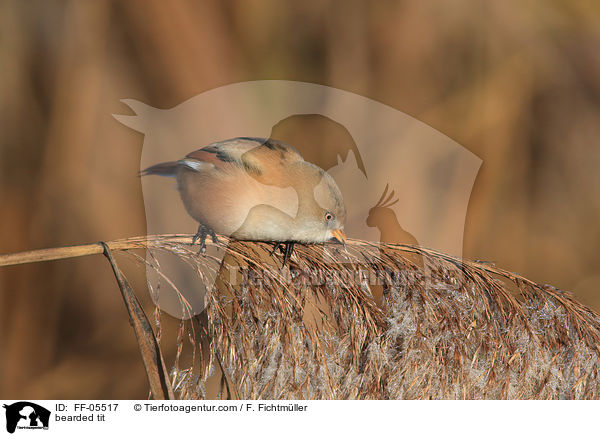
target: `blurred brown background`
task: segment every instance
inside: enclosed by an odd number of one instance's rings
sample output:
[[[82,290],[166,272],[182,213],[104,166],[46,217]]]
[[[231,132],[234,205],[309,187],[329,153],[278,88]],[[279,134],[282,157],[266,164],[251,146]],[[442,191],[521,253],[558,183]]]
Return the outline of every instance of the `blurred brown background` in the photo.
[[[138,171],[143,137],[113,120],[111,113],[128,113],[118,99],[134,98],[160,108],[169,108],[199,93],[228,83],[262,79],[282,79],[312,82],[336,87],[375,99],[414,116],[447,135],[483,159],[468,210],[464,247],[466,258],[489,260],[504,268],[575,293],[582,302],[600,311],[600,171],[600,4],[596,1],[440,1],[346,2],[214,1],[14,1],[0,1],[0,253],[105,240],[145,234],[145,220]],[[148,390],[141,361],[117,288],[105,258],[98,256],[45,263],[0,268],[0,398],[146,398]],[[122,260],[123,268],[146,303],[144,271]]]

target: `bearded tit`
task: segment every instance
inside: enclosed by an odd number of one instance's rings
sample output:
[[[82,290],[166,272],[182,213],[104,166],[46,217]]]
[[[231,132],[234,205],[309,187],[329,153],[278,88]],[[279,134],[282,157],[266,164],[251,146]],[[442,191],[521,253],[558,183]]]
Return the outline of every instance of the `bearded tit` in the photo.
[[[346,238],[343,229],[346,216],[346,210],[342,195],[333,178],[321,168],[304,160],[296,149],[280,141],[269,139],[240,137],[210,144],[189,154],[181,160],[156,164],[142,171],[141,175],[157,175],[176,178],[178,190],[186,210],[199,224],[193,243],[200,240],[201,252],[205,252],[205,239],[209,234],[216,244],[216,234],[225,235],[238,240],[275,242],[275,248],[284,247],[284,265],[292,252],[294,243],[322,243],[331,239],[344,243]]]

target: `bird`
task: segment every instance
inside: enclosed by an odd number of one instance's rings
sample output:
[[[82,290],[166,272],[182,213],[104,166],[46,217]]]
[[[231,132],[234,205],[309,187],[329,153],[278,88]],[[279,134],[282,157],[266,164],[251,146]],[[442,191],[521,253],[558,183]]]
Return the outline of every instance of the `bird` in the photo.
[[[238,137],[211,143],[186,155],[183,159],[155,164],[141,171],[140,176],[155,175],[175,178],[181,199],[189,215],[199,223],[197,231],[192,240],[192,245],[199,241],[200,252],[205,253],[207,235],[217,244],[216,233],[238,240],[272,242],[274,246],[272,254],[279,248],[284,255],[283,266],[289,258],[296,243],[317,244],[335,240],[345,245],[344,225],[346,217],[346,207],[341,192],[333,178],[320,167],[304,160],[301,154],[292,146],[271,138]]]

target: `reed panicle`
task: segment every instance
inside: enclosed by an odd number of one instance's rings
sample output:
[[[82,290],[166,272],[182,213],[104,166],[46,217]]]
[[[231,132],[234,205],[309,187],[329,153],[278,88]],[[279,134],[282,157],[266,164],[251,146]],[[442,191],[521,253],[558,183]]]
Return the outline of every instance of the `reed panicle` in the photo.
[[[385,245],[351,239],[346,246],[298,246],[287,267],[281,268],[268,256],[269,244],[219,240],[228,245],[223,263],[196,253],[194,247],[158,237],[147,242],[148,249],[167,251],[192,264],[211,265],[220,276],[205,296],[206,310],[184,323],[178,339],[179,353],[171,374],[175,393],[181,398],[210,398],[206,388],[210,376],[221,373],[220,398],[262,399],[599,399],[600,317],[564,292],[484,263],[466,261],[427,249],[403,245]],[[182,349],[193,350],[191,363],[184,365],[178,360]],[[418,254],[425,261],[423,266],[410,262],[411,254]]]

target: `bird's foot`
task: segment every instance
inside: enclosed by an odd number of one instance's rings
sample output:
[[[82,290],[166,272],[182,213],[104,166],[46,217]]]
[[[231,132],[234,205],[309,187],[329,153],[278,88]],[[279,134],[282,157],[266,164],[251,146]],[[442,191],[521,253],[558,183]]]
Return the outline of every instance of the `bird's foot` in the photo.
[[[217,244],[217,238],[215,232],[211,229],[202,224],[200,224],[197,231],[192,240],[192,245],[194,245],[198,239],[200,242],[200,249],[197,254],[205,254],[206,250],[206,243],[205,243],[207,235],[210,235],[213,243]]]
[[[290,257],[293,251],[294,246],[294,242],[287,242],[285,246],[284,258],[283,263],[283,265],[284,267],[287,261]]]
[[[274,247],[270,254],[271,256],[279,249],[283,255],[284,256],[283,260],[282,267],[283,268],[287,262],[293,252],[294,244],[296,243],[289,241],[285,242],[278,242],[274,243]]]
[[[281,250],[282,248],[282,243],[280,242],[276,242],[275,241],[273,250],[270,252],[270,256],[273,256],[275,252],[279,249]]]

